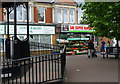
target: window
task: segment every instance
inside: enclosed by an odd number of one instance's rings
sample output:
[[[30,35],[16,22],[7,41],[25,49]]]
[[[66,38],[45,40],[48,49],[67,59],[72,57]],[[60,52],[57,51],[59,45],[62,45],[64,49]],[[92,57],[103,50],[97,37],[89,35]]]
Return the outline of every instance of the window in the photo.
[[[31,21],[31,5],[29,5],[29,21]],[[25,20],[27,20],[27,11],[25,7]]]
[[[68,18],[69,20],[68,15],[68,8],[64,8],[64,23],[68,23]]]
[[[17,20],[23,20],[23,6],[21,5],[19,6],[18,6],[16,10],[17,10]]]
[[[51,44],[51,35],[30,35],[30,42],[39,42],[40,43]]]
[[[25,8],[21,5],[16,8],[17,14],[17,21],[20,21],[27,20],[27,12],[26,8]],[[13,8],[9,15],[9,19],[10,21],[14,21],[14,11]],[[29,19],[31,22],[31,4],[29,7]],[[10,10],[9,9],[9,11],[10,11]]]
[[[52,8],[52,12],[53,22],[54,24],[54,8]]]
[[[43,7],[38,7],[38,21],[41,22],[45,22],[45,8]]]
[[[12,10],[9,15],[9,20],[14,20],[14,10]],[[9,9],[9,11],[10,11],[10,10]]]
[[[57,19],[58,23],[62,23],[62,9],[61,8],[57,8]]]
[[[74,18],[75,20],[74,15],[74,9],[70,9],[70,23],[74,23]]]
[[[39,35],[33,35],[33,38],[34,42],[39,42]]]
[[[40,35],[40,43],[52,44],[51,43],[51,35]]]

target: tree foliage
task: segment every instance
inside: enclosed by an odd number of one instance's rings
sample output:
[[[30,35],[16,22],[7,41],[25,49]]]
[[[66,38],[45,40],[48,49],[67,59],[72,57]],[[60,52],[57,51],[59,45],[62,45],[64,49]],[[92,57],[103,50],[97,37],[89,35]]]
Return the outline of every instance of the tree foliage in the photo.
[[[105,37],[103,36],[110,38],[110,39],[115,38],[118,40],[120,40],[120,2],[85,2],[85,3],[82,7],[80,4],[81,9],[84,10],[83,15],[83,23],[88,24],[89,24],[90,27],[94,27],[95,32],[93,33],[96,35],[100,35],[98,36]]]

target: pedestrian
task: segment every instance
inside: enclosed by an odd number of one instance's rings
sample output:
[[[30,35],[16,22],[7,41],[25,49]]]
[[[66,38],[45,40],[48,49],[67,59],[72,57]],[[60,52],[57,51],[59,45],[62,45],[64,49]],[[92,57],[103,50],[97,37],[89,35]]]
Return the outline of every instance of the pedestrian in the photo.
[[[108,39],[107,43],[108,41],[107,46],[108,47],[110,47],[110,41]]]
[[[101,47],[101,52],[104,52],[104,45],[106,44],[104,40],[100,43],[102,44]]]
[[[94,49],[94,45],[92,41],[90,40],[89,39],[88,46],[88,58],[92,57],[92,50]]]
[[[106,47],[107,47],[105,43],[104,47],[104,51],[106,54]]]

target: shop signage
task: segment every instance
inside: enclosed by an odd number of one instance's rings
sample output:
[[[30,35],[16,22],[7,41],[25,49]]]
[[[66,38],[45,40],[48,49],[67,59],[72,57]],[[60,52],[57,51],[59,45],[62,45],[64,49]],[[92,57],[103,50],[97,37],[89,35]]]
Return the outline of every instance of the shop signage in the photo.
[[[0,34],[4,34],[5,29],[4,31],[4,25],[0,25]]]
[[[29,34],[55,34],[55,26],[29,26]],[[21,25],[17,25],[17,34],[27,34],[27,26]],[[10,34],[14,34],[14,25],[10,25],[9,28],[9,32]],[[6,35],[7,33],[7,25],[6,27]]]
[[[93,32],[93,28],[88,27],[88,25],[69,25],[69,32]]]
[[[93,27],[91,28],[87,26],[89,25],[68,25],[64,24],[62,25],[61,26],[61,32],[93,32]]]

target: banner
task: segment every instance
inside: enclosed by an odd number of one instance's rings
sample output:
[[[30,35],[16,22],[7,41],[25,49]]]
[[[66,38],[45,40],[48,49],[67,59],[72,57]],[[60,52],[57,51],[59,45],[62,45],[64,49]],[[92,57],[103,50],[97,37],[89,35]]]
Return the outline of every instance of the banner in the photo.
[[[38,34],[36,35],[41,34],[55,34],[55,26],[29,26],[29,34]],[[27,34],[27,26],[25,25],[17,25],[17,34]],[[14,34],[14,25],[10,25],[9,28],[9,34]],[[6,35],[7,33],[7,24],[6,26]],[[1,33],[0,32],[0,34],[1,34]]]
[[[88,25],[72,25],[62,24],[61,27],[61,32],[91,32],[92,33],[94,31],[92,26],[92,28],[88,27]]]

